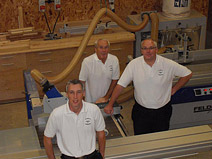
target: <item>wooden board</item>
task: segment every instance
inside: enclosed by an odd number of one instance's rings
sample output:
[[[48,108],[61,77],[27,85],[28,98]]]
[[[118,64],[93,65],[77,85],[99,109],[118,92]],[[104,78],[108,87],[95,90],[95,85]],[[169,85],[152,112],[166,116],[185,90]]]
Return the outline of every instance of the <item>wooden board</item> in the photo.
[[[5,32],[9,29],[14,29],[19,28],[19,24],[18,19],[19,14],[18,7],[23,7],[23,23],[24,27],[30,27],[34,26],[36,30],[41,29],[48,31],[47,25],[45,21],[44,14],[38,11],[38,0],[23,1],[13,0],[10,1],[0,0],[1,19],[0,24],[0,32]],[[101,5],[99,0],[71,0],[67,1],[61,1],[61,13],[58,22],[64,22],[75,21],[88,20],[92,19],[101,7],[105,7],[105,1],[102,1],[103,4]],[[148,11],[155,10],[159,12],[162,11],[162,0],[115,0],[115,9],[116,13],[121,19],[125,20],[128,15],[136,13],[140,13],[142,11]],[[208,12],[209,0],[191,0],[191,8],[196,10],[207,16]],[[48,4],[47,2],[46,7],[46,12],[47,18],[50,24],[49,24],[52,30],[58,13],[58,12],[54,10],[54,3]],[[107,6],[109,9],[109,4],[107,0]]]
[[[20,102],[5,104],[1,104],[0,107],[0,130],[3,130],[15,128],[27,127],[28,125],[27,109],[26,105],[26,101],[22,101],[24,102]]]

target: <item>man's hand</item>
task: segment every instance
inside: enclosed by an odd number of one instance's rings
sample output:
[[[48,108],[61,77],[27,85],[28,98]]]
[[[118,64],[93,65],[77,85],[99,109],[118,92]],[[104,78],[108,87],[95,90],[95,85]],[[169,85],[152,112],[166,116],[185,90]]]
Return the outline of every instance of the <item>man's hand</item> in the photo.
[[[192,73],[184,77],[179,78],[178,82],[173,86],[171,91],[171,95],[173,95],[181,88],[189,81],[192,76]]]
[[[109,99],[105,97],[100,97],[102,98],[97,99],[95,103],[104,103],[108,102]]]
[[[104,112],[107,114],[113,114],[114,110],[113,111],[113,106],[109,104],[104,107]]]
[[[45,134],[43,140],[46,152],[46,153],[48,157],[48,159],[55,159],[55,158],[52,142],[52,138],[48,137],[46,137]]]
[[[177,91],[173,88],[172,87],[171,94],[172,95],[174,95],[176,92]]]
[[[109,101],[108,105],[105,106],[104,111],[106,114],[113,114],[114,113],[113,106],[113,105],[120,94],[124,88],[124,87],[118,84],[117,84],[110,99],[110,103]]]

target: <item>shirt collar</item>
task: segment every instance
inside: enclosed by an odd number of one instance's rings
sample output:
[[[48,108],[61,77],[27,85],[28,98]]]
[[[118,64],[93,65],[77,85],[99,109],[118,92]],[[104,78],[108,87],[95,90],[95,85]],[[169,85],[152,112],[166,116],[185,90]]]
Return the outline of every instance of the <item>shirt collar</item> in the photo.
[[[97,61],[102,61],[100,60],[99,60],[97,54],[95,52],[94,57],[94,59]]]
[[[97,62],[98,61],[102,62],[98,57],[96,53],[94,54],[94,58]]]
[[[152,66],[153,68],[156,64],[157,66],[157,62],[158,64],[160,60],[159,59],[159,55],[156,54],[156,59],[153,65]],[[144,64],[149,66],[145,61],[143,57],[142,61],[143,59]]]
[[[157,64],[159,61],[159,57],[156,53],[156,59],[154,64]]]
[[[66,113],[69,114],[69,113],[73,114],[74,112],[70,110],[69,105],[69,100],[67,100],[66,107]],[[83,105],[81,110],[80,113],[83,112],[87,112],[87,109],[85,107],[85,103],[82,99],[82,103]]]
[[[97,61],[103,62],[100,60],[99,59],[96,53],[94,55],[94,59]],[[107,62],[110,57],[110,56],[109,52],[106,60],[105,63]]]

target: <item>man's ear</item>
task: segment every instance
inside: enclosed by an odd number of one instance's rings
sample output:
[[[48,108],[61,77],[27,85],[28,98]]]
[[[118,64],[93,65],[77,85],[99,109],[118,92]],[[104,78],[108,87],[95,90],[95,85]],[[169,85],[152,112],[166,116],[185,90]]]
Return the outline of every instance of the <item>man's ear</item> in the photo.
[[[85,97],[85,90],[83,90],[83,97]]]

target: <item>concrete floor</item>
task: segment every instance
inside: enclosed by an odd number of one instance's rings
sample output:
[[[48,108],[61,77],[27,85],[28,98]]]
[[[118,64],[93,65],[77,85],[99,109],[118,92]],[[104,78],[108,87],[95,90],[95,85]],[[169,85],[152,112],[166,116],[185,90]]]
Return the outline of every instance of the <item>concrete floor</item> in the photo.
[[[17,128],[24,128],[28,127],[28,122],[27,115],[26,106],[25,102],[19,102],[17,103],[12,103],[8,104],[0,105],[0,124],[2,132],[6,130],[11,130]],[[123,121],[127,129],[130,136],[133,135],[133,127],[131,117],[131,113],[132,107],[134,103],[133,99],[121,104],[123,107],[121,113],[123,116]],[[17,154],[10,154],[5,154],[5,152],[0,153],[0,159],[7,159],[5,158],[11,159],[22,158],[24,159],[27,155],[28,157],[26,158],[31,158],[28,156],[33,155],[42,155],[44,159],[46,159],[45,155],[45,151],[42,149],[38,150],[32,150],[31,154],[30,151],[24,152],[19,152],[18,154],[21,157],[17,157]],[[212,159],[212,151],[208,151],[206,152],[196,153],[176,157],[179,159]],[[55,157],[58,159],[59,157],[60,156]],[[58,149],[55,150],[58,151]]]
[[[122,120],[125,126],[128,131],[128,133],[130,136],[134,135],[133,128],[133,122],[131,118],[132,106],[133,108],[134,103],[134,99],[132,99],[128,101],[121,104],[121,105],[123,108],[121,111],[121,113],[123,117],[123,118]]]
[[[11,103],[5,104],[1,104],[0,107],[0,130],[3,130],[17,128],[25,127],[29,126],[28,122],[27,111],[26,103],[24,100],[23,102]]]
[[[132,108],[134,104],[134,99],[132,99],[128,101],[121,104],[123,107],[122,112],[121,110],[122,117],[123,115],[123,120],[122,120],[126,127],[130,136],[134,135],[133,130],[133,122],[131,118],[131,116]],[[212,159],[212,150],[205,152],[190,154],[189,154],[182,156],[174,157],[177,159]],[[209,125],[212,129],[212,124],[210,125]],[[169,159],[171,159],[170,157]]]
[[[26,102],[24,101],[22,102],[21,102],[5,104],[0,105],[0,131],[2,130],[6,130],[11,129],[28,127],[29,126],[27,117],[27,113]],[[128,133],[131,137],[133,134],[133,126],[131,118],[131,114],[133,103],[134,105],[134,100],[130,100],[126,102],[121,104],[123,107],[121,113],[123,117],[123,120],[122,120],[126,127],[128,131]],[[209,152],[204,152],[197,154],[191,154],[187,156],[182,156],[177,158],[182,159],[212,159],[212,151],[207,151]],[[207,35],[206,48],[212,48],[212,44],[211,40],[212,38],[212,34],[210,31]],[[17,158],[17,156],[11,155],[7,155],[7,156],[0,154],[0,159],[7,159],[5,158],[13,159]],[[40,151],[39,149],[39,152],[32,152],[31,154],[35,153],[36,154],[46,155],[45,154],[44,150]],[[22,156],[27,156],[28,154],[20,152],[21,157],[19,158],[25,158]],[[212,125],[209,126],[212,128]],[[58,155],[57,158],[59,158]]]

